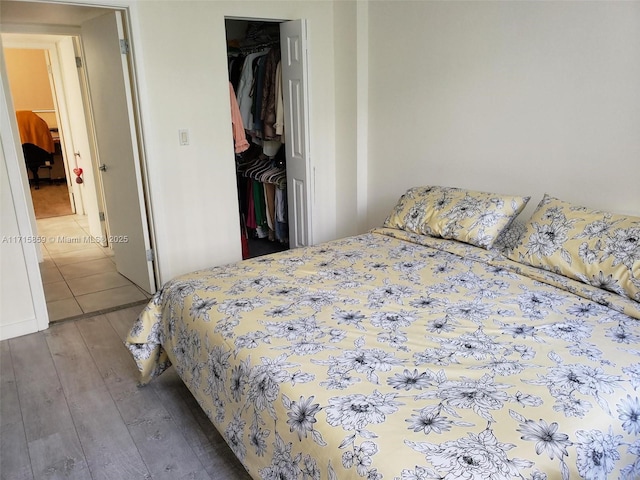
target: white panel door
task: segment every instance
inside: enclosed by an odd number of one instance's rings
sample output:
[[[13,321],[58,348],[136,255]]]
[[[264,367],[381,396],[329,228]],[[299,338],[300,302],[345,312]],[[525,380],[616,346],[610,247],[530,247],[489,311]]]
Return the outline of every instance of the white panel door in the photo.
[[[308,141],[309,137],[308,112],[306,19],[280,23],[280,27],[283,94],[285,113],[285,128],[288,216],[290,248],[295,248],[313,244],[311,211],[313,198],[313,184],[311,176],[312,169]]]
[[[94,163],[91,153],[90,139],[88,135],[82,86],[79,76],[85,73],[75,65],[77,54],[74,45],[74,39],[70,37],[64,37],[57,44],[59,64],[54,70],[59,69],[62,81],[56,85],[56,96],[65,100],[58,102],[62,123],[60,131],[65,149],[64,156],[69,164],[68,174],[73,184],[73,191],[76,203],[76,213],[87,215],[90,235],[97,240],[106,238],[105,223],[100,221],[99,213],[100,209],[99,204],[101,200],[98,194],[97,184],[92,167]],[[84,184],[80,185],[75,183],[73,168],[82,167]]]
[[[143,193],[140,160],[134,121],[130,81],[126,53],[122,53],[120,39],[124,38],[120,12],[112,12],[83,23],[81,33],[95,136],[100,174],[102,183],[108,230],[108,241],[114,250],[117,270],[124,276],[149,293],[155,292],[155,286],[152,262],[146,258],[151,248]]]

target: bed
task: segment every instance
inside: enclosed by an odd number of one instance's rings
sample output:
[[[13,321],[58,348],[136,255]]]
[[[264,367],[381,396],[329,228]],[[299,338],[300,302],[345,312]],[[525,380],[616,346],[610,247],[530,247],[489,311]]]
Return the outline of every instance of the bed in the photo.
[[[545,195],[529,220],[517,219],[529,198],[433,186],[408,189],[382,226],[360,235],[189,273],[164,284],[136,321],[126,342],[140,370],[140,384],[145,384],[172,365],[253,479],[391,479],[395,480],[458,479],[638,479],[640,470],[640,219],[582,207]]]

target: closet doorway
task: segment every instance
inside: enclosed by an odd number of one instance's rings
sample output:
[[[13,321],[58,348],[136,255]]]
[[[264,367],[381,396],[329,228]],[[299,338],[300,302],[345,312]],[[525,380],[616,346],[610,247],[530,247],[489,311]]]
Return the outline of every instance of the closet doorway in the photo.
[[[232,111],[236,102],[237,113],[233,116],[235,145],[241,232],[243,239],[266,234],[279,244],[273,251],[310,245],[313,241],[312,220],[313,196],[312,167],[309,153],[308,92],[308,60],[306,36],[306,20],[274,21],[240,18],[225,18],[228,59],[228,69],[232,98]],[[247,240],[243,245],[243,257],[247,258],[269,252],[259,248],[254,255]],[[254,212],[263,194],[265,218]],[[238,117],[242,119],[245,138],[237,130]],[[273,96],[262,95],[265,83]],[[264,71],[271,71],[269,78]],[[285,173],[280,175],[279,168]]]

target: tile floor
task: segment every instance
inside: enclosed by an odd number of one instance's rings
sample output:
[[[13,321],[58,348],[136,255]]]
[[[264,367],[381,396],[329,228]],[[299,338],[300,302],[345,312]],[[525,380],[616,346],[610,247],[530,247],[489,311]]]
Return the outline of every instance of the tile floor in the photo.
[[[43,261],[40,265],[50,322],[74,317],[88,313],[105,311],[122,306],[146,301],[151,296],[117,272],[112,250],[102,247],[95,243],[83,242],[89,237],[87,216],[79,215],[70,215],[37,219],[38,235],[48,239],[43,245]]]

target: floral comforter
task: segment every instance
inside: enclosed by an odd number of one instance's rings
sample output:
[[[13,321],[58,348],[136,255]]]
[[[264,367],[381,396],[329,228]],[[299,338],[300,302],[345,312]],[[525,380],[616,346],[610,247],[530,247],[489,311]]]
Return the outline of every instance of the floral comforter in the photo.
[[[127,342],[146,383],[172,364],[209,417],[254,479],[448,479],[640,479],[640,307],[638,303],[559,276],[509,261],[498,253],[451,241],[420,236],[388,228],[336,241],[200,271],[171,280],[158,292],[133,326]]]

